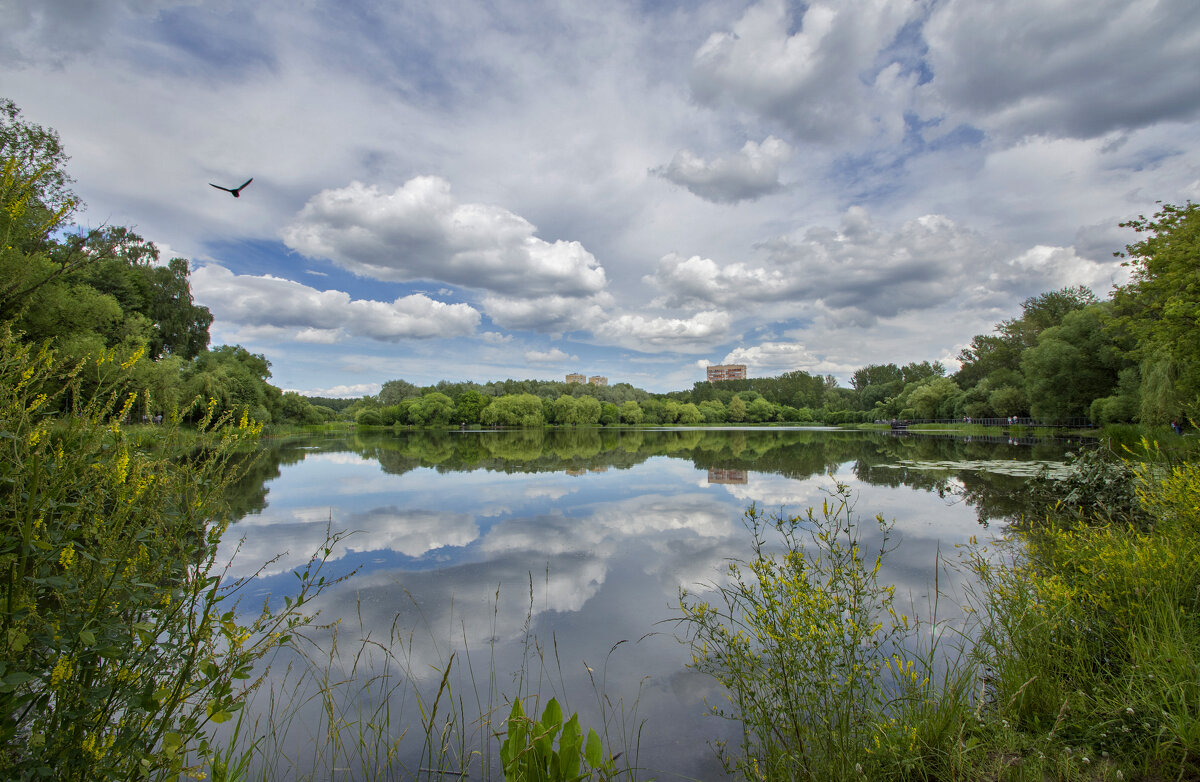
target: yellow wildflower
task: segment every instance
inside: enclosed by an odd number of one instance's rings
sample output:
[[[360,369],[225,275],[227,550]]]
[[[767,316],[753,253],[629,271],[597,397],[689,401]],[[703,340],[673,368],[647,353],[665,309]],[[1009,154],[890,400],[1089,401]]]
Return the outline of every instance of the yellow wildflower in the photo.
[[[73,675],[73,663],[69,656],[64,655],[59,657],[51,673],[51,680],[50,684],[53,689],[58,689],[60,685],[70,680]]]

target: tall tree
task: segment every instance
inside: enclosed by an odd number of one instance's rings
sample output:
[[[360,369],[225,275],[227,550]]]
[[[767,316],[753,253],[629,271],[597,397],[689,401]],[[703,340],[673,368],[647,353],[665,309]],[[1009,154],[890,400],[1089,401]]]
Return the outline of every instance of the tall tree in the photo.
[[[1146,236],[1139,241],[1127,246],[1124,256],[1133,273],[1131,283],[1117,290],[1114,297],[1119,327],[1128,330],[1137,340],[1135,355],[1142,363],[1143,394],[1144,402],[1153,397],[1153,404],[1143,406],[1143,422],[1161,422],[1181,413],[1195,413],[1195,409],[1185,409],[1183,399],[1194,405],[1200,394],[1200,206],[1189,202],[1183,206],[1165,205],[1151,218],[1142,217],[1122,224]]]
[[[1060,325],[1043,330],[1039,335],[1037,345],[1024,352],[1022,360],[1031,414],[1042,419],[1060,419],[1087,416],[1093,400],[1111,395],[1116,387],[1119,373],[1127,363],[1124,352],[1116,345],[1105,327],[1112,317],[1111,303],[1097,303],[1067,314]]]

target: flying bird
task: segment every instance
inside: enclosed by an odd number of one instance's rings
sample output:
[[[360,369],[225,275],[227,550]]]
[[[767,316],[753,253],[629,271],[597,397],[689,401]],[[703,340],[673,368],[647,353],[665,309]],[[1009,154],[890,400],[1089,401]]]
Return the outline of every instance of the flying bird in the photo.
[[[240,191],[252,182],[253,178],[252,177],[236,188],[228,188],[211,183],[209,183],[212,187],[231,193],[236,198],[240,197]]]

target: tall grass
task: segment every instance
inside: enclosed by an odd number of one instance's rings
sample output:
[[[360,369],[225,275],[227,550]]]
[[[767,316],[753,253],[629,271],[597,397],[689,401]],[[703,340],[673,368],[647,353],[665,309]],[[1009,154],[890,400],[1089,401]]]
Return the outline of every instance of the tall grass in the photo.
[[[1048,773],[1082,779],[1105,778],[1120,771],[1123,778],[1200,778],[1200,515],[1200,464],[1180,463],[1167,468],[1149,461],[1138,468],[1136,499],[1150,522],[1142,525],[1110,521],[1110,513],[1081,525],[1079,516],[1051,517],[1022,533],[1023,556],[1003,564],[973,559],[986,599],[978,602],[987,611],[978,656],[990,667],[994,715],[1006,729],[1007,751],[1021,754],[1032,775]]]
[[[530,606],[525,623],[522,661],[517,671],[498,670],[493,640],[485,650],[471,649],[466,626],[459,626],[457,637],[441,638],[429,623],[402,624],[397,617],[381,636],[372,632],[360,609],[352,620],[306,630],[301,641],[272,662],[281,668],[246,708],[257,716],[239,725],[225,743],[249,780],[331,780],[556,779],[546,766],[546,776],[529,775],[539,765],[528,761],[548,746],[565,759],[572,758],[582,778],[613,779],[635,777],[641,726],[636,716],[638,703],[612,699],[604,689],[604,666],[597,680],[593,668],[587,668],[601,721],[594,725],[573,724],[596,739],[574,745],[564,739],[572,725],[560,717],[570,701],[554,636],[544,643],[529,630],[533,607],[531,578]],[[440,650],[436,664],[416,662],[425,656],[417,647],[431,643]],[[564,744],[553,743],[545,718],[548,710],[559,715],[554,734]],[[494,610],[491,638],[502,632]],[[492,605],[499,606],[499,587]]]

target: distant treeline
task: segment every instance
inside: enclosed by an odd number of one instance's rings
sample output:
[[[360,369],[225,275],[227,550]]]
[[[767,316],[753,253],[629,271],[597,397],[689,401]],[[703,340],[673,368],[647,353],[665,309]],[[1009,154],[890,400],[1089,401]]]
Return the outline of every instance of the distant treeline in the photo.
[[[1153,426],[1195,420],[1200,396],[1200,207],[1190,203],[1181,207],[1167,205],[1154,215],[1123,224],[1146,236],[1123,253],[1134,275],[1103,301],[1085,286],[1069,287],[1025,299],[1019,316],[999,323],[991,333],[975,336],[959,355],[960,369],[951,375],[940,362],[871,364],[853,372],[850,389],[840,386],[834,378],[794,370],[775,377],[698,383],[688,390],[656,395],[623,383],[609,387],[546,381],[507,381],[484,384],[444,382],[423,388],[399,379],[385,383],[379,395],[363,397],[341,410],[340,415],[368,425],[446,426],[458,423],[508,426],[808,422],[835,424],[900,419],[914,420],[1006,418],[1016,416],[1050,424],[1086,420],[1098,425],[1133,421]]]

